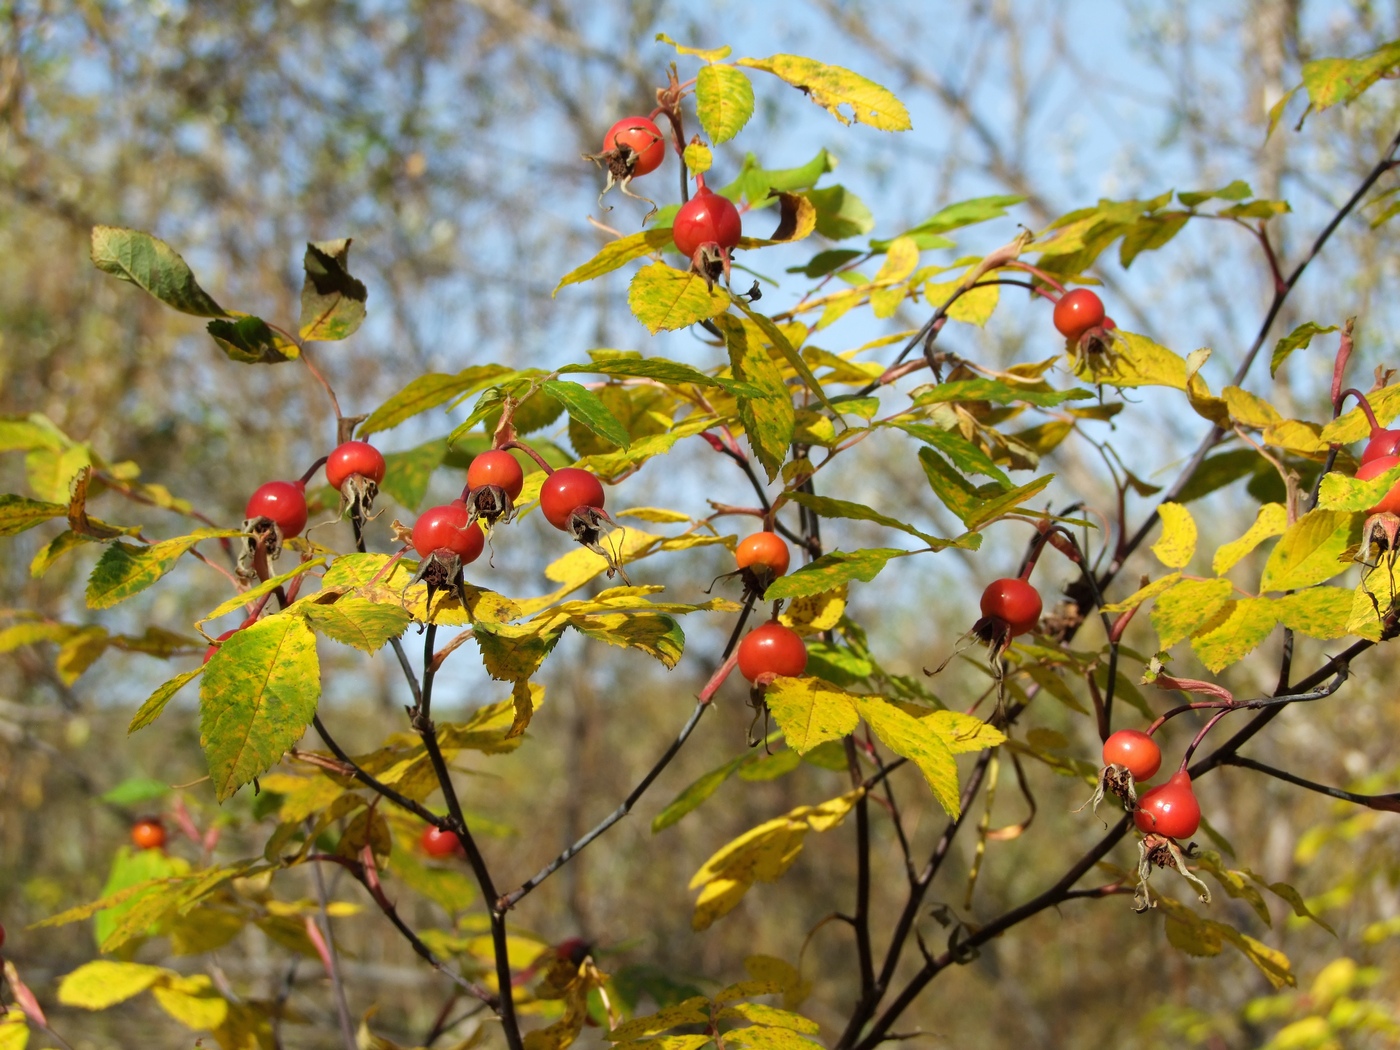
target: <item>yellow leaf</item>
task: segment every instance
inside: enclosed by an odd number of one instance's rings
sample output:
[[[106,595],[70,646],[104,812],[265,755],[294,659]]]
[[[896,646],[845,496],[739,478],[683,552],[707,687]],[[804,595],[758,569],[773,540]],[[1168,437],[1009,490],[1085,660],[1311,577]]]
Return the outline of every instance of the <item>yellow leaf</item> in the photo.
[[[832,629],[838,624],[845,610],[847,587],[843,585],[835,590],[791,600],[779,617],[780,622],[801,634],[810,634]]]
[[[1228,408],[1231,419],[1244,426],[1262,430],[1285,421],[1280,413],[1266,401],[1236,386],[1227,386],[1222,390],[1222,395]]]
[[[995,284],[967,290],[947,310],[948,318],[984,328],[999,303],[1000,289]],[[952,281],[935,283],[931,281],[924,285],[924,294],[930,304],[943,304],[963,286],[964,278]]]
[[[173,971],[160,967],[127,962],[99,960],[85,964],[61,979],[57,994],[60,1003],[93,1011],[105,1009],[134,997],[164,978],[178,976]]]
[[[969,753],[1000,746],[1007,739],[1002,731],[975,716],[956,711],[934,711],[916,716],[938,734],[953,754]]]
[[[606,1040],[616,1043],[656,1034],[681,1025],[706,1023],[709,1019],[709,999],[704,996],[695,996],[664,1008],[656,1013],[631,1019],[606,1034]]]
[[[892,241],[887,248],[885,259],[874,279],[875,283],[888,285],[903,280],[911,274],[917,266],[920,258],[920,250],[914,238],[907,236],[901,236]]]
[[[820,1031],[820,1024],[794,1012],[756,1003],[744,1002],[723,1009],[719,1015],[719,1019],[743,1019],[755,1024],[788,1029],[798,1032],[815,1035]]]
[[[1382,565],[1368,573],[1353,594],[1351,613],[1346,626],[1347,633],[1374,640],[1379,640],[1381,627],[1380,616],[1389,608],[1394,596],[1393,577],[1389,566]]]
[[[840,823],[864,792],[857,790],[815,806],[803,806],[746,832],[716,852],[691,879],[690,889],[701,889],[692,922],[693,928],[702,931],[736,906],[755,881],[775,882],[793,863],[801,851],[808,830],[824,831]]]
[[[885,131],[905,131],[911,128],[908,111],[893,94],[881,86],[849,70],[793,55],[777,54],[765,59],[738,59],[737,64],[770,72],[802,91],[816,104],[826,109],[841,122],[848,125],[854,120]],[[851,113],[850,118],[841,110],[847,106]]]
[[[1187,364],[1181,356],[1141,335],[1119,330],[1114,341],[1114,351],[1102,361],[1085,360],[1077,371],[1080,377],[1120,387],[1163,386],[1184,390],[1187,386]]]
[[[1107,613],[1120,613],[1136,607],[1154,598],[1168,590],[1181,580],[1181,573],[1172,573],[1147,584],[1126,598],[1103,606],[1103,611]]]
[[[946,812],[955,819],[960,815],[957,769],[952,751],[934,726],[912,716],[881,698],[861,698],[857,704],[859,712],[883,743],[893,751],[915,763],[932,790],[936,799]]]
[[[1197,540],[1197,527],[1189,511],[1180,504],[1165,502],[1159,508],[1159,514],[1163,523],[1163,532],[1161,537],[1151,549],[1161,562],[1169,568],[1180,569],[1188,565],[1195,552]]]
[[[28,1039],[28,1026],[23,1011],[16,1007],[11,1007],[0,1019],[0,1050],[26,1050]]]
[[[821,1044],[800,1035],[787,1026],[775,1027],[754,1025],[735,1029],[725,1034],[725,1043],[750,1048],[754,1050],[821,1050]]]
[[[1282,504],[1268,503],[1259,508],[1254,522],[1243,536],[1220,547],[1213,558],[1212,569],[1218,576],[1227,572],[1265,540],[1283,534],[1288,526],[1286,509]]]
[[[1319,427],[1315,424],[1294,420],[1284,420],[1265,429],[1263,436],[1265,444],[1306,455],[1315,454],[1325,454],[1328,450],[1328,444],[1319,438]]]
[[[856,698],[817,678],[789,678],[779,677],[770,684],[765,693],[765,700],[789,747],[799,754],[804,754],[822,742],[842,738],[854,730],[860,722],[855,708]]]
[[[153,998],[171,1016],[188,1028],[195,1030],[212,1030],[223,1024],[228,1014],[229,1003],[214,990],[210,979],[203,975],[195,975],[172,983],[168,987],[158,985],[152,989]]]
[[[709,148],[699,143],[690,143],[685,148],[683,155],[685,164],[692,174],[700,174],[710,170],[713,163],[713,153]]]
[[[722,61],[732,52],[732,48],[726,45],[719,48],[709,49],[696,48],[680,44],[667,34],[658,32],[655,39],[659,42],[670,44],[680,55],[694,56],[707,63],[712,63]]]

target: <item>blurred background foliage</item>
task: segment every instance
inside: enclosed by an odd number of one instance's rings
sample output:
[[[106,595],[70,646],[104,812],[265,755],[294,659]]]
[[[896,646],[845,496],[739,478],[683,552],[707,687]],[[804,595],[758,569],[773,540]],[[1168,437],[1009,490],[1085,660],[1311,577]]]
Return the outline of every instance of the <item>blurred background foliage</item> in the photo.
[[[316,350],[348,413],[370,411],[414,376],[486,362],[555,366],[605,346],[707,361],[707,346],[683,332],[652,344],[626,310],[621,278],[549,296],[559,277],[604,243],[594,220],[631,233],[641,220],[633,201],[597,209],[598,171],[583,159],[617,115],[646,110],[674,54],[654,34],[757,56],[785,50],[848,66],[892,88],[912,109],[915,132],[897,137],[837,125],[797,96],[767,85],[752,127],[718,154],[720,170],[737,170],[747,144],[766,168],[796,167],[825,146],[887,236],[962,198],[1014,192],[1028,198],[1015,217],[1033,228],[1100,197],[1135,198],[1244,180],[1295,209],[1278,225],[1285,255],[1305,247],[1392,136],[1399,108],[1390,85],[1294,130],[1295,109],[1266,144],[1265,115],[1311,57],[1359,53],[1400,33],[1397,4],[1301,0],[879,3],[854,0],[742,3],[367,0],[8,0],[0,3],[0,414],[41,413],[109,463],[130,462],[217,521],[236,524],[248,492],[266,478],[295,476],[335,441],[323,393],[300,365],[252,369],[223,360],[197,326],[91,268],[87,232],[97,222],[148,229],[178,247],[219,301],[273,319],[295,317],[304,242],[351,235],[353,269],[370,287],[370,321],[350,342]],[[1214,907],[1293,959],[1301,990],[1276,996],[1243,958],[1190,959],[1168,946],[1159,915],[1134,916],[1123,897],[1038,916],[935,984],[901,1027],[940,1045],[1396,1046],[1397,827],[1394,816],[1354,811],[1237,769],[1199,785],[1208,819],[1246,867],[1298,887],[1339,936],[1273,911],[1271,930],[1223,895]],[[853,864],[847,827],[814,841],[780,888],[758,886],[735,913],[701,936],[690,932],[689,876],[725,840],[793,806],[837,792],[844,776],[807,765],[783,777],[729,781],[707,807],[654,838],[649,821],[690,780],[743,752],[748,711],[736,685],[634,815],[525,902],[514,920],[549,943],[579,935],[595,942],[601,967],[641,987],[663,973],[679,984],[734,980],[751,950],[798,959],[817,984],[807,1010],[837,1031],[854,995],[847,928],[820,921],[848,907]],[[87,924],[25,933],[23,926],[99,893],[134,812],[173,804],[100,797],[135,776],[175,786],[201,826],[220,822],[230,850],[261,847],[251,791],[218,810],[204,784],[192,696],[176,701],[159,727],[126,737],[131,711],[170,671],[152,658],[113,652],[71,684],[43,646],[0,655],[0,919],[10,932],[5,950],[48,1004],[55,979],[95,954]],[[675,672],[570,635],[547,666],[545,706],[520,752],[478,761],[467,804],[504,826],[485,846],[502,882],[514,885],[616,805],[681,725],[722,644],[726,625],[690,619],[687,657]],[[1205,374],[1216,389],[1250,340],[1272,288],[1254,243],[1223,224],[1195,224],[1169,251],[1101,272],[1119,322],[1178,350],[1216,348]],[[890,669],[910,674],[941,659],[973,618],[978,582],[1013,569],[1024,537],[1001,535],[973,559],[950,553],[854,595],[852,608]],[[1375,791],[1395,788],[1397,712],[1382,650],[1332,702],[1278,718],[1257,756],[1317,780]],[[1395,361],[1397,255],[1390,226],[1371,227],[1353,219],[1309,276],[1276,331],[1359,316],[1355,383]],[[993,848],[969,914],[990,916],[1044,887],[1099,831],[1094,818],[1067,815],[1089,785],[1032,767],[1040,828]],[[450,991],[370,914],[336,924],[356,1012],[378,1003],[377,1029],[413,1046]],[[326,718],[356,750],[401,727],[402,685],[388,659],[328,654]],[[697,441],[609,496],[609,506],[664,505],[703,515],[706,499],[745,503],[745,481]],[[1205,425],[1174,403],[1130,410],[1109,442],[1139,476],[1163,485]],[[0,605],[83,622],[83,553],[33,581],[27,567],[44,535],[4,541]],[[914,521],[940,518],[913,465],[862,447],[831,491]],[[103,1015],[53,1009],[53,1024],[75,1047],[186,1046],[189,1038],[144,999]],[[275,998],[287,978],[286,953],[253,930],[208,958],[167,959],[155,941],[138,958],[211,970],[239,995]],[[189,561],[169,581],[102,621],[116,631],[150,621],[180,632],[225,595],[223,579]],[[949,329],[951,347],[995,364],[1042,359],[1056,350],[1045,311],[1009,301],[986,330]],[[505,534],[479,581],[510,594],[540,594],[559,543],[534,516]],[[336,1046],[329,993],[313,959],[287,982],[305,1025],[287,1027],[287,1046]],[[1325,412],[1331,344],[1290,364],[1271,398],[1316,418]],[[722,551],[706,549],[647,570],[687,601],[729,566]],[[1055,455],[1062,495],[1106,499],[1103,464],[1093,447],[1070,444]],[[1036,724],[1062,735],[1065,756],[1097,762],[1090,721],[1055,707]],[[877,930],[904,898],[898,848],[878,821],[885,892],[876,892]],[[936,835],[941,815],[915,778],[895,782],[912,834]],[[477,669],[461,667],[439,695],[462,709],[505,696]],[[1219,542],[1243,531],[1245,504],[1224,491],[1199,518]],[[1272,686],[1277,637],[1226,682],[1243,694]],[[381,437],[386,450],[405,450],[446,432],[433,414]],[[31,492],[45,464],[0,456],[2,491]],[[966,708],[986,680],[958,669],[936,684],[949,707]],[[1004,775],[992,823],[1023,820],[1026,804]],[[1010,221],[969,235],[962,253],[985,251],[1015,234]],[[933,892],[961,908],[969,850]],[[888,542],[878,529],[848,523],[841,547]],[[835,328],[824,345],[843,350],[882,332]],[[432,903],[403,903],[411,923],[443,921]],[[646,189],[674,201],[674,165]],[[152,531],[174,536],[179,520],[151,512]],[[461,481],[443,470],[431,491],[446,498]],[[1151,628],[1137,624],[1127,643],[1151,651]],[[563,423],[545,432],[568,448]]]

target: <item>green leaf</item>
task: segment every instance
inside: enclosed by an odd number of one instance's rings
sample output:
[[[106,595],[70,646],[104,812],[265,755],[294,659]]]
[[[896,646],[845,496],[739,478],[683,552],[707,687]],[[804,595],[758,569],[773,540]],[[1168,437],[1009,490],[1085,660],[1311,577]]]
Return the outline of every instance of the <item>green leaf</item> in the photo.
[[[117,806],[131,806],[168,796],[172,789],[166,781],[139,777],[126,780],[98,796],[100,801]]]
[[[881,698],[857,698],[856,703],[859,712],[882,742],[894,752],[912,761],[920,770],[942,808],[955,820],[961,814],[956,762],[944,739],[934,728]]]
[[[160,715],[170,700],[189,682],[200,675],[204,668],[202,666],[181,673],[159,686],[141,706],[133,717],[128,727],[128,735],[153,723]]]
[[[1005,216],[1008,208],[1023,202],[1027,198],[1017,195],[997,195],[968,200],[949,205],[941,209],[928,219],[905,231],[903,236],[935,235]],[[872,242],[872,249],[883,250],[880,246],[887,242]]]
[[[911,126],[908,111],[893,94],[881,86],[849,70],[793,55],[777,54],[765,59],[738,59],[737,65],[768,71],[804,93],[816,104],[826,109],[841,122],[848,125],[854,120],[881,130],[893,132],[909,130]]]
[[[1017,386],[990,379],[976,379],[941,383],[920,391],[914,399],[914,404],[920,407],[936,404],[987,401],[997,404],[1014,404],[1021,403],[1043,408],[1054,407],[1067,401],[1093,399],[1094,395],[1089,390],[1077,389],[1062,391]]]
[[[312,599],[296,602],[291,610],[302,616],[316,632],[343,644],[349,645],[368,653],[377,652],[392,639],[402,634],[411,621],[410,615],[404,607],[372,602],[362,598],[347,597],[330,604],[321,604]]]
[[[300,338],[310,341],[326,341],[343,339],[354,333],[362,323],[366,314],[367,289],[363,283],[349,274],[347,266],[351,238],[308,244],[304,257],[305,278],[301,294]]]
[[[1021,506],[1025,502],[1045,489],[1056,475],[1050,474],[1036,479],[1024,485],[1010,489],[982,503],[965,523],[970,530],[976,530]]]
[[[913,553],[902,549],[876,548],[845,552],[837,550],[824,555],[807,565],[774,581],[764,594],[764,601],[808,597],[831,591],[853,580],[869,582],[879,574],[890,560]]]
[[[980,447],[965,438],[955,430],[947,430],[925,424],[900,421],[895,421],[884,425],[894,426],[945,454],[960,471],[984,475],[1009,488],[1011,480]]]
[[[152,585],[172,569],[181,556],[203,539],[239,536],[238,530],[207,528],[192,534],[142,546],[117,541],[109,545],[93,569],[87,584],[86,599],[89,608],[102,609],[111,607]]]
[[[1355,540],[1360,514],[1316,509],[1306,514],[1289,528],[1271,551],[1262,576],[1260,587],[1263,592],[1297,590],[1324,582],[1344,571],[1352,564],[1346,553]]]
[[[546,393],[562,404],[573,419],[612,445],[627,449],[632,440],[627,430],[597,394],[577,383],[554,380],[547,380],[542,385]]]
[[[860,721],[856,708],[857,698],[815,678],[792,678],[778,677],[766,688],[764,698],[789,747],[801,756],[825,741],[841,739],[855,730]]]
[[[867,234],[875,227],[875,218],[868,206],[853,193],[840,184],[819,189],[808,190],[803,194],[816,208],[816,231],[831,240],[839,240]]]
[[[250,315],[244,315],[233,321],[225,320],[213,320],[207,326],[207,330],[221,349],[231,360],[253,364],[276,364],[295,359],[299,356],[299,349],[291,342],[275,332],[261,319]]]
[[[696,79],[696,99],[697,115],[703,129],[713,145],[718,145],[733,138],[743,127],[752,115],[754,108],[754,92],[748,77],[736,67],[724,65],[706,65],[699,70]]]
[[[261,620],[227,639],[205,667],[201,685],[201,739],[218,801],[223,802],[241,787],[276,764],[286,750],[296,743],[313,717],[322,687],[314,634],[300,617],[277,614]]]
[[[12,494],[0,494],[0,536],[17,534],[53,518],[66,516],[68,509],[66,504],[39,501]]]
[[[651,830],[655,834],[673,825],[697,808],[715,792],[722,783],[728,779],[743,765],[752,760],[752,754],[742,754],[736,758],[705,774],[685,788],[680,794],[653,819]]]
[[[1329,333],[1337,330],[1339,326],[1333,325],[1324,327],[1310,321],[1297,327],[1288,335],[1278,340],[1272,355],[1270,365],[1270,377],[1274,377],[1281,366],[1294,351],[1308,348],[1312,338],[1318,335]]]
[[[363,439],[374,433],[390,429],[412,417],[460,396],[469,394],[503,375],[510,374],[511,370],[499,365],[491,364],[469,367],[453,375],[430,373],[415,379],[375,410],[359,428],[358,436]]]
[[[789,498],[822,516],[874,522],[916,536],[935,550],[953,546],[965,549],[976,549],[982,540],[976,535],[966,535],[955,540],[942,539],[923,532],[910,525],[879,513],[864,505],[828,497],[822,497],[799,491],[789,493]]]
[[[972,519],[985,500],[972,485],[956,471],[934,450],[928,447],[919,449],[917,455],[931,487],[941,502],[965,524]]]
[[[1218,613],[1230,599],[1234,589],[1229,580],[1223,579],[1182,580],[1157,597],[1151,616],[1151,621],[1159,636],[1159,647],[1165,651],[1188,636]]]
[[[751,153],[746,154],[739,174],[733,182],[717,191],[733,200],[743,197],[754,208],[762,207],[771,200],[770,194],[774,191],[790,193],[813,188],[821,177],[835,169],[836,160],[823,148],[806,164],[791,169],[766,170],[759,167],[755,156]]]
[[[719,286],[709,287],[703,277],[695,273],[676,269],[662,262],[655,262],[645,267],[634,276],[629,288],[628,302],[633,314],[654,335],[660,331],[676,330],[724,313],[730,306],[730,296]]]
[[[720,385],[717,380],[689,366],[663,358],[630,357],[621,359],[569,365],[558,370],[560,374],[581,373],[654,379],[669,386],[680,386],[690,384],[703,387],[715,387]]]
[[[432,475],[442,463],[448,449],[447,439],[439,439],[406,451],[385,454],[385,478],[380,484],[380,489],[409,511],[417,511],[428,489]]]
[[[571,271],[561,278],[551,295],[555,295],[565,286],[592,280],[618,269],[632,260],[659,252],[672,246],[672,230],[668,227],[653,227],[630,235],[609,241],[592,259]]]
[[[187,264],[167,243],[141,231],[98,225],[93,228],[91,235],[91,258],[98,269],[134,284],[168,305],[187,314],[215,318],[229,316],[199,285]]]

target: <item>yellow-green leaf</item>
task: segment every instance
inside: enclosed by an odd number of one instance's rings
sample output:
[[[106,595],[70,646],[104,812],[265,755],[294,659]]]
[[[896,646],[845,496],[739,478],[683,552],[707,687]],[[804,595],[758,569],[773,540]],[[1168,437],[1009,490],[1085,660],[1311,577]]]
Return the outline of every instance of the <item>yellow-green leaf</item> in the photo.
[[[53,518],[66,516],[69,507],[63,503],[39,501],[12,494],[0,494],[0,536],[17,534]]]
[[[1360,480],[1346,476],[1336,471],[1330,472],[1323,477],[1319,489],[1318,509],[1340,511],[1368,511],[1382,500],[1395,484],[1400,483],[1400,466],[1395,466],[1368,480]]]
[[[363,598],[347,597],[330,604],[323,604],[310,600],[296,602],[292,610],[304,617],[313,629],[331,639],[370,653],[376,652],[391,640],[402,634],[411,621],[409,613],[401,606],[373,602]]]
[[[259,621],[227,639],[205,667],[201,683],[201,739],[217,798],[222,802],[242,786],[269,769],[299,739],[314,715],[322,687],[314,634],[300,617],[279,613]]]
[[[853,580],[869,582],[882,571],[890,560],[912,553],[901,549],[875,548],[849,552],[833,551],[770,584],[764,596],[766,601],[804,597],[831,591]]]
[[[885,131],[905,131],[911,128],[908,111],[891,92],[877,84],[849,70],[793,55],[777,54],[765,59],[739,59],[737,64],[770,72],[797,88],[843,123],[848,125],[854,120]],[[849,117],[841,108],[849,108]]]
[[[633,314],[652,334],[684,328],[699,321],[711,319],[725,312],[731,304],[730,296],[719,286],[710,287],[701,275],[677,269],[662,262],[655,262],[640,270],[634,277],[629,287],[628,302]]]
[[[881,698],[859,698],[856,708],[882,742],[894,752],[914,762],[931,788],[937,801],[950,816],[956,819],[961,813],[956,764],[951,750],[934,726],[912,716]]]
[[[658,33],[655,38],[659,42],[671,45],[680,55],[694,56],[707,63],[719,62],[726,59],[733,49],[728,45],[717,48],[709,49],[698,48],[682,45],[665,33]]]
[[[791,678],[779,677],[770,684],[765,693],[765,700],[789,747],[799,754],[804,754],[824,741],[840,739],[852,732],[859,723],[854,697],[817,678]]]
[[[1273,600],[1266,598],[1246,598],[1226,602],[1223,608],[1199,631],[1192,636],[1192,649],[1211,672],[1217,673],[1242,659],[1266,639],[1278,622]]]
[[[325,565],[325,556],[320,556],[299,564],[285,573],[272,577],[225,601],[196,622],[202,624],[220,617],[255,601],[264,594],[270,593],[311,569]],[[379,564],[388,559],[380,556]],[[338,565],[346,559],[337,559]],[[376,557],[371,555],[363,557]]]
[[[1212,569],[1218,576],[1227,572],[1265,540],[1282,535],[1288,527],[1286,508],[1282,504],[1269,503],[1261,506],[1257,512],[1255,521],[1243,536],[1220,547],[1213,558]]]
[[[702,1023],[709,1021],[709,999],[704,996],[695,996],[669,1006],[655,1013],[634,1018],[609,1031],[604,1038],[611,1042],[621,1042],[657,1034],[678,1026]]]
[[[664,250],[672,244],[672,234],[670,228],[651,228],[609,242],[591,259],[563,276],[554,290],[554,294],[567,285],[589,281],[619,268],[632,260]]]
[[[1005,734],[997,728],[975,716],[960,712],[939,710],[917,716],[921,722],[939,735],[952,754],[976,752],[999,746],[1007,740]]]
[[[1355,593],[1349,588],[1325,586],[1311,588],[1274,599],[1275,613],[1284,626],[1306,636],[1321,640],[1329,640],[1342,637],[1350,633],[1349,626]]]
[[[754,111],[754,92],[748,76],[734,66],[720,65],[706,65],[699,70],[696,79],[696,99],[697,115],[702,127],[715,146],[734,137],[748,121]]]
[[[1180,569],[1188,565],[1194,555],[1197,541],[1197,527],[1189,511],[1182,505],[1166,501],[1157,508],[1163,524],[1163,534],[1151,549],[1160,561],[1169,568]]]
[[[685,147],[682,158],[688,171],[693,175],[707,173],[713,167],[713,153],[711,149],[698,142],[692,142]]]
[[[172,569],[182,555],[203,539],[238,536],[238,530],[207,528],[192,534],[143,546],[117,541],[110,544],[96,564],[88,580],[86,598],[89,608],[100,609],[109,608],[152,585]]]
[[[23,1012],[18,1006],[11,1006],[0,1018],[0,1050],[26,1050],[28,1043],[29,1027]]]
[[[348,272],[348,254],[351,238],[307,244],[304,260],[305,277],[301,294],[300,337],[305,340],[316,341],[341,340],[354,333],[363,321],[366,313],[367,288]]]
[[[133,717],[128,728],[129,734],[146,727],[156,720],[170,700],[187,684],[203,671],[202,666],[181,673],[158,687],[141,706]]]
[[[701,890],[692,920],[693,929],[703,930],[736,906],[755,881],[773,882],[781,877],[800,854],[807,831],[827,831],[841,822],[864,792],[856,790],[816,806],[802,806],[746,832],[716,852],[691,879],[690,888]]]
[[[1300,589],[1324,582],[1345,570],[1351,564],[1345,554],[1355,540],[1360,514],[1318,509],[1309,512],[1291,526],[1280,539],[1271,552],[1262,575],[1261,591],[1280,591]]]
[[[1166,650],[1190,635],[1218,612],[1230,598],[1234,590],[1229,580],[1221,579],[1204,580],[1180,580],[1157,598],[1150,618],[1158,634],[1160,648]]]
[[[1181,356],[1141,335],[1120,330],[1115,335],[1113,351],[1105,360],[1089,360],[1088,355],[1077,372],[1081,377],[1120,387],[1163,386],[1185,391],[1187,382],[1187,368],[1185,360]]]

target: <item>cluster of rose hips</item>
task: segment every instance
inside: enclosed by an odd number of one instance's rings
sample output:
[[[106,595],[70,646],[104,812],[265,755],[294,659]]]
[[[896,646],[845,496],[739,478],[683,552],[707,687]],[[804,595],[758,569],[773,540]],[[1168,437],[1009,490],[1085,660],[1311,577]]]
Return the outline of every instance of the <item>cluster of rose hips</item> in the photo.
[[[696,174],[696,194],[680,207],[673,221],[672,236],[677,250],[690,260],[691,268],[711,281],[729,276],[730,254],[742,236],[741,215],[733,202],[709,189],[702,174]],[[616,183],[626,192],[632,179],[648,174],[660,167],[666,156],[665,138],[652,119],[638,115],[618,120],[603,137],[603,153],[589,156],[609,173],[604,192]]]
[[[1148,780],[1157,773],[1161,765],[1161,749],[1151,735],[1138,730],[1126,729],[1113,732],[1103,744],[1104,780],[1114,792],[1126,800],[1137,800],[1133,809],[1135,825],[1145,834],[1153,834],[1172,839],[1190,838],[1198,830],[1201,818],[1200,807],[1192,789],[1190,775],[1183,769],[1173,774],[1166,783],[1152,788],[1137,799],[1135,784]],[[1130,775],[1131,784],[1123,779],[1123,773]]]

